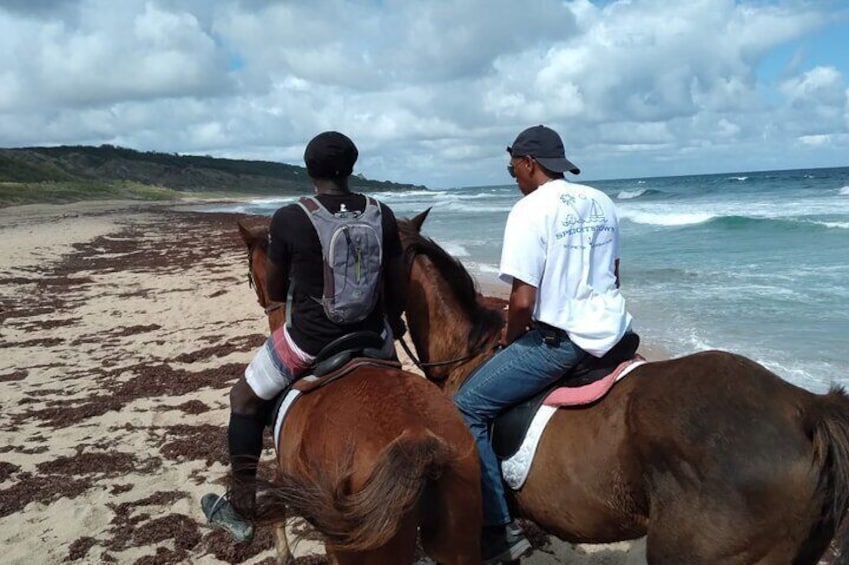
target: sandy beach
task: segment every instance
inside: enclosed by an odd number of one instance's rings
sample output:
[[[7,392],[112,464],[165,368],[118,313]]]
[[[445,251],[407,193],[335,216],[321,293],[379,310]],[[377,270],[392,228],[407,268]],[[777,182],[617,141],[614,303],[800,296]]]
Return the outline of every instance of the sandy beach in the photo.
[[[273,543],[269,528],[260,529],[251,545],[234,545],[224,534],[206,527],[197,502],[205,492],[221,490],[226,470],[225,434],[228,410],[227,392],[267,333],[266,319],[246,281],[246,256],[236,228],[237,215],[177,211],[166,205],[108,202],[59,206],[39,205],[0,209],[0,381],[3,425],[0,429],[0,543],[4,548],[2,563],[116,562],[121,563],[273,563]],[[560,563],[607,565],[644,563],[642,542],[594,546],[574,546],[532,531],[536,552],[522,563],[537,565]],[[295,549],[299,564],[324,563],[321,544],[308,534]],[[263,456],[267,475],[274,457],[269,448]],[[289,526],[300,533],[308,529],[302,521],[292,520]]]

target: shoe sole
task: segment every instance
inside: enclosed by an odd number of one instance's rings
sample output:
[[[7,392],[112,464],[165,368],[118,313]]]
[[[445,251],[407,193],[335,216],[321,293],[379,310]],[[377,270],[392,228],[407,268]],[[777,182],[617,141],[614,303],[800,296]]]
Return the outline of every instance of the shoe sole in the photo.
[[[483,565],[496,565],[502,563],[509,563],[529,554],[532,549],[530,542],[526,539],[525,539],[510,548],[501,554],[488,560],[483,561]]]

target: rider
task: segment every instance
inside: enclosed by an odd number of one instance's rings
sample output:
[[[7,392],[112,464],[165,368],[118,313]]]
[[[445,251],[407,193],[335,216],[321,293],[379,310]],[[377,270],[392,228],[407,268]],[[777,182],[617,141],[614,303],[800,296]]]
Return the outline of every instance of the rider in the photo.
[[[511,519],[501,478],[500,465],[489,442],[488,425],[503,410],[529,398],[558,380],[587,354],[600,357],[610,350],[630,328],[631,320],[619,290],[619,232],[617,215],[611,199],[599,190],[564,180],[565,170],[577,175],[581,171],[565,157],[563,142],[557,132],[540,124],[522,131],[507,150],[510,155],[508,170],[524,196],[512,207],[505,228],[499,278],[512,284],[506,325],[499,342],[503,348],[469,378],[453,398],[476,439],[480,455],[485,527],[481,538],[484,563],[516,560],[531,547],[520,528]]]
[[[304,208],[296,203],[277,209],[270,224],[267,271],[267,291],[270,302],[285,302],[292,281],[290,322],[275,330],[258,352],[230,392],[231,410],[228,431],[228,443],[232,472],[228,499],[214,494],[206,494],[202,500],[203,511],[211,523],[226,530],[238,541],[248,541],[253,535],[252,519],[256,511],[256,467],[262,448],[262,436],[267,414],[273,399],[306,371],[322,348],[341,336],[358,331],[373,331],[385,337],[384,353],[394,354],[394,336],[401,337],[405,329],[401,317],[403,311],[405,282],[398,229],[392,209],[379,202],[383,257],[381,265],[382,294],[371,312],[361,322],[340,325],[329,318],[320,299],[324,291],[324,261],[319,236]],[[314,137],[306,147],[304,158],[308,174],[313,182],[317,200],[330,214],[356,217],[366,209],[367,197],[350,191],[348,181],[359,153],[349,137],[330,130]]]

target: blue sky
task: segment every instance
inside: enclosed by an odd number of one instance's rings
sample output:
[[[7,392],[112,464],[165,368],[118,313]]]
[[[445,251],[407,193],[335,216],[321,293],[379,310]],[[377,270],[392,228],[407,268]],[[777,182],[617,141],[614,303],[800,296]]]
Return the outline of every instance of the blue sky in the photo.
[[[300,163],[305,143],[320,130],[335,129],[350,134],[361,150],[357,170],[369,177],[419,183],[435,188],[506,183],[504,149],[523,128],[543,122],[561,132],[569,156],[590,179],[849,165],[849,1],[624,0],[603,2],[546,0],[524,3],[507,0],[477,0],[430,2],[366,1],[130,0],[3,0],[0,7],[0,81],[0,146],[110,143],[147,150]]]

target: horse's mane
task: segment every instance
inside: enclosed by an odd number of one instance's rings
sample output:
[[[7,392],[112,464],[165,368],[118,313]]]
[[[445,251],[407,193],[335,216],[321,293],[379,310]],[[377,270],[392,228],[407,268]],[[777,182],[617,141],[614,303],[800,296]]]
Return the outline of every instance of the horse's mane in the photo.
[[[423,255],[429,258],[436,269],[441,273],[468,317],[472,326],[469,335],[468,341],[470,348],[479,348],[498,331],[504,325],[504,319],[501,312],[488,308],[480,303],[478,299],[480,294],[475,281],[460,260],[450,255],[433,240],[415,232],[414,234],[406,233],[407,236],[411,236],[412,241],[407,247],[407,264],[411,262],[415,255]]]

